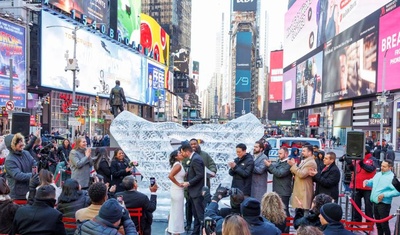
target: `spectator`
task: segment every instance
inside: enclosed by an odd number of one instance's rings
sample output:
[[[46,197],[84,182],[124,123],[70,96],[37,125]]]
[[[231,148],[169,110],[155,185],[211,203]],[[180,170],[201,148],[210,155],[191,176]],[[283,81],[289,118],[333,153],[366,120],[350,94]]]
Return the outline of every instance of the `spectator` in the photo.
[[[54,186],[48,185],[44,185],[46,186],[39,187],[36,193],[35,200],[34,204],[21,207],[17,210],[15,217],[13,221],[13,226],[11,234],[38,234],[47,235],[59,234],[61,235],[66,233],[62,219],[63,215],[58,211],[54,208],[56,200],[55,198],[56,194]]]
[[[373,187],[372,188],[370,199],[373,205],[373,211],[375,220],[380,220],[385,218],[389,216],[391,207],[392,199],[394,197],[400,196],[400,192],[396,190],[392,183],[392,179],[394,178],[394,174],[392,171],[393,166],[393,162],[389,160],[384,160],[381,164],[381,172],[379,172],[371,179],[363,181],[363,186]],[[388,221],[384,222],[376,223],[378,234],[382,234],[389,235],[391,234]]]
[[[10,193],[10,189],[7,184],[5,178],[1,177],[0,178],[0,234],[7,234],[11,231],[12,225],[13,220],[15,216],[17,210],[20,206],[16,204],[15,205],[9,195]]]
[[[296,234],[299,235],[323,235],[323,233],[319,228],[312,226],[301,226],[297,229]]]
[[[252,235],[276,235],[281,234],[281,231],[273,224],[260,216],[261,215],[260,202],[253,198],[249,197],[248,196],[241,204],[241,214],[248,224]]]
[[[59,172],[60,174],[61,180],[64,181],[67,179],[69,179],[71,176],[69,161],[69,155],[72,149],[70,142],[68,139],[64,139],[62,143],[63,144],[59,146],[57,152],[58,158],[60,161],[57,165],[56,169],[54,174],[57,175]]]
[[[264,146],[261,141],[257,141],[254,145],[253,151],[254,159],[253,158],[254,163],[254,167],[252,172],[251,191],[251,197],[256,198],[260,202],[264,195],[266,191],[267,193],[268,179],[268,173],[266,165],[264,163],[265,160],[268,160],[268,157],[263,153],[264,151]]]
[[[282,201],[278,194],[274,192],[268,192],[270,193],[265,193],[261,201],[261,215],[276,226],[277,228],[281,230],[282,233],[284,233],[286,229],[286,217],[285,206]]]
[[[391,144],[387,144],[387,149],[385,157],[385,161],[387,159],[392,161],[394,164],[395,158],[395,154],[393,150],[393,145]]]
[[[107,190],[107,186],[103,183],[98,182],[93,184],[89,187],[88,192],[91,201],[91,205],[85,208],[80,209],[76,211],[75,216],[76,220],[79,222],[83,222],[86,220],[90,220],[94,218],[99,213],[100,209],[103,204],[108,198]]]
[[[341,206],[335,203],[328,203],[324,205],[323,205],[320,210],[320,216],[319,214],[320,221],[324,229],[323,232],[324,235],[353,235],[355,234],[345,229],[343,225],[340,221],[341,221],[343,212]]]
[[[320,212],[320,208],[325,204],[333,202],[333,198],[328,195],[324,194],[319,194],[314,197],[310,211],[306,214],[304,209],[297,208],[295,211],[294,224],[294,228],[296,229],[300,227],[301,226],[307,226],[309,225],[317,227],[321,229],[322,231],[322,226],[319,217]]]
[[[132,221],[129,216],[128,211],[119,204],[116,199],[110,199],[105,202],[101,207],[97,216],[91,220],[85,222],[81,224],[78,228],[75,234],[84,235],[101,235],[118,234],[118,228],[121,223],[124,229],[125,235],[136,235],[138,234]]]
[[[105,147],[97,147],[95,153],[96,159],[94,163],[94,167],[96,171],[97,174],[103,176],[104,180],[104,183],[111,183],[111,171],[110,167],[111,165],[111,161],[108,155],[107,150]]]
[[[91,157],[91,149],[86,147],[88,146],[84,137],[77,137],[76,144],[73,150],[71,150],[69,158],[70,160],[70,165],[72,172],[71,178],[77,180],[82,189],[87,189],[89,186],[90,174],[91,168],[93,165],[93,160]]]
[[[232,187],[239,188],[243,192],[245,196],[251,196],[251,190],[252,174],[254,166],[254,162],[253,157],[249,154],[245,152],[247,148],[245,144],[241,143],[236,146],[236,153],[238,157],[233,160],[235,161],[228,162],[229,169],[229,173],[232,177]]]
[[[81,188],[79,184],[76,180],[72,179],[67,179],[69,180],[66,180],[62,187],[62,190],[57,207],[58,210],[63,213],[64,216],[67,217],[75,218],[75,215],[76,211],[82,208],[89,206],[90,202],[89,196],[88,196],[86,191],[81,190]]]
[[[233,215],[228,216],[224,219],[223,224],[222,235],[250,235],[251,233],[249,227],[247,223],[240,215],[236,214],[231,214]]]
[[[118,149],[114,151],[114,155],[113,159],[111,163],[112,185],[116,185],[116,193],[124,190],[124,188],[121,184],[124,177],[132,174],[132,170],[133,168],[129,166],[129,162],[127,158],[125,158],[125,154],[123,150],[122,149]]]
[[[295,159],[297,165],[300,164],[300,160],[301,161],[299,149],[296,147],[292,147],[291,150],[291,152],[289,156],[288,155],[289,159]]]
[[[39,185],[34,189],[36,190],[31,190],[31,188],[30,189],[27,195],[27,197],[29,204],[33,204],[36,192],[37,189],[42,186],[46,185],[50,185],[54,187],[56,191],[56,204],[58,204],[58,197],[59,197],[61,193],[61,189],[56,186],[54,182],[54,178],[52,173],[49,171],[45,169],[41,169],[39,173]],[[30,181],[30,186],[31,186],[31,182]]]
[[[32,176],[32,167],[36,165],[35,161],[28,151],[24,150],[25,144],[24,136],[19,133],[14,135],[12,134],[5,137],[5,143],[9,151],[9,154],[6,159],[5,163],[6,177],[11,191],[9,196],[13,199],[26,199],[26,194],[29,190],[29,181]]]
[[[156,210],[157,202],[157,197],[156,192],[158,188],[157,184],[150,186],[151,195],[150,199],[144,194],[138,191],[137,190],[137,182],[134,176],[130,175],[123,178],[122,184],[125,190],[122,192],[116,193],[116,197],[122,196],[126,207],[129,208],[142,208],[141,228],[143,232],[143,235],[151,235],[151,225],[153,221],[153,217],[152,213]],[[139,224],[136,217],[133,217],[132,219],[138,231]]]

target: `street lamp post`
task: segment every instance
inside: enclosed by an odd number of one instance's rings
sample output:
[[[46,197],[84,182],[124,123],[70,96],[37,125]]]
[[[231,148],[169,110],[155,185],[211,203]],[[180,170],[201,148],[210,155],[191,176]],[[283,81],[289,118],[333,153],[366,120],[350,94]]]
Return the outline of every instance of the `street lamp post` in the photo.
[[[382,91],[381,95],[378,99],[379,102],[381,106],[380,109],[380,143],[381,147],[380,158],[381,163],[384,160],[383,143],[382,144],[383,138],[383,131],[384,113],[384,109],[387,104],[386,100],[387,100],[385,88],[385,84],[386,68],[386,57],[388,50],[386,50],[384,56],[383,64],[382,85]]]
[[[246,98],[234,97],[238,100],[242,100],[242,114],[243,116],[246,112],[245,111],[245,101],[247,100],[251,100],[251,98]]]

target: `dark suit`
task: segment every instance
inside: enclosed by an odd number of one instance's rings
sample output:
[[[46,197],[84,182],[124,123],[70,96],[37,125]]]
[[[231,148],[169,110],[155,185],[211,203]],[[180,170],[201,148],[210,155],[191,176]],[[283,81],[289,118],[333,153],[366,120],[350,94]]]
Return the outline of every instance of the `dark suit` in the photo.
[[[144,194],[135,190],[130,191],[125,191],[116,193],[116,197],[122,195],[126,208],[142,208],[143,215],[141,219],[141,228],[143,232],[143,235],[151,235],[151,227],[153,219],[152,213],[156,210],[157,200],[157,195],[151,195],[150,199]],[[132,217],[132,221],[133,221],[136,227],[139,232],[138,221],[136,217]]]
[[[51,235],[66,234],[66,232],[62,220],[63,214],[52,207],[51,208],[51,204],[43,200],[44,201],[35,201],[33,205],[24,206],[19,208],[16,213],[14,219],[12,232],[9,234],[26,234]]]
[[[201,225],[203,221],[204,215],[204,210],[205,208],[203,202],[203,197],[201,194],[202,188],[204,185],[204,163],[201,157],[198,153],[193,152],[189,163],[187,179],[189,183],[188,190],[189,198],[192,202],[192,209],[195,217],[194,224],[193,234],[200,234]]]

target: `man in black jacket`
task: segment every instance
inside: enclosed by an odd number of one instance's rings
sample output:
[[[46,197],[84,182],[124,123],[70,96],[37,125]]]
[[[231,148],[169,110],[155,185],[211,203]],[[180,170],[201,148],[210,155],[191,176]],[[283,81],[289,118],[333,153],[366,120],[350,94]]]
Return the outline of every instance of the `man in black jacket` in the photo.
[[[228,162],[229,169],[229,173],[232,177],[232,187],[240,189],[244,194],[246,196],[251,196],[251,188],[252,176],[254,165],[254,161],[252,156],[248,153],[245,152],[247,148],[245,144],[241,143],[236,146],[236,153],[238,157],[233,160],[235,161]]]
[[[59,234],[61,235],[66,233],[62,220],[63,214],[55,209],[54,209],[56,193],[54,187],[50,185],[45,185],[38,188],[33,205],[30,205],[19,208],[16,213],[14,218],[12,232],[9,234],[33,234],[52,235]]]
[[[122,184],[125,189],[126,190],[122,192],[116,193],[116,197],[122,196],[126,207],[129,208],[142,208],[143,215],[141,219],[141,228],[143,232],[143,235],[151,235],[151,226],[153,219],[152,213],[156,210],[157,202],[157,197],[156,192],[158,188],[157,183],[150,187],[151,194],[150,201],[146,194],[137,191],[137,182],[133,175],[123,177]],[[136,224],[136,229],[138,232],[139,225],[136,217],[132,217],[132,221]]]

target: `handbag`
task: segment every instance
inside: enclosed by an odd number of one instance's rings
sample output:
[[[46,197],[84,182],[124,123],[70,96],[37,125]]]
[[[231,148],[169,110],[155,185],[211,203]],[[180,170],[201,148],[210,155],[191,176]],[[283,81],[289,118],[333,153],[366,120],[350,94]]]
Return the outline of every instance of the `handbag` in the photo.
[[[395,174],[392,180],[392,182],[393,186],[397,189],[396,190],[400,192],[400,182],[396,176]]]

